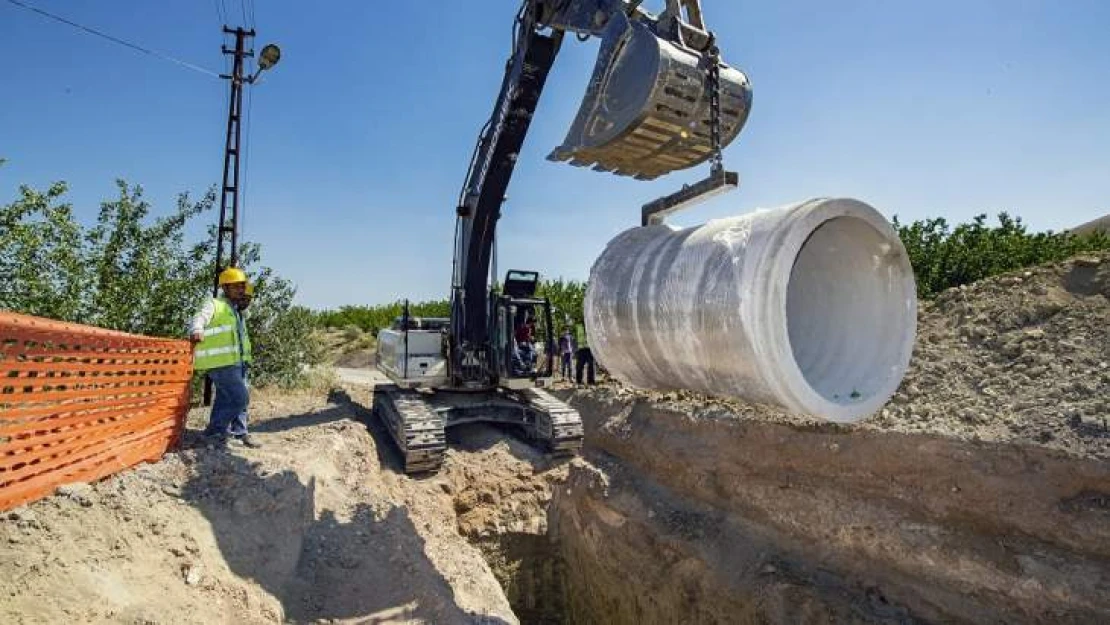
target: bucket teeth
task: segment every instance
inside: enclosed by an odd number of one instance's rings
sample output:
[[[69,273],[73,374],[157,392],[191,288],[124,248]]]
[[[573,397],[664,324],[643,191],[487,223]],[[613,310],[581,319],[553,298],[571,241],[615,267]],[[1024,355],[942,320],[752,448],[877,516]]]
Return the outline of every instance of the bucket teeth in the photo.
[[[711,155],[709,96],[705,55],[657,36],[644,22],[631,22],[618,12],[603,31],[599,55],[583,102],[563,143],[549,154],[548,159],[646,181],[705,162]],[[720,116],[722,149],[735,139],[746,121],[751,105],[751,90],[747,77],[737,69],[721,64],[720,69]]]

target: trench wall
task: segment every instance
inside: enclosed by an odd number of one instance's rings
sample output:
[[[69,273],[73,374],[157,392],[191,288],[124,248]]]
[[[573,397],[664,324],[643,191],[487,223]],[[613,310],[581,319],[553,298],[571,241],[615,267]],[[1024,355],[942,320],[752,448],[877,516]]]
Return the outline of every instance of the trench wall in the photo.
[[[583,414],[593,464],[572,467],[567,487],[556,492],[550,513],[552,529],[573,578],[567,603],[573,622],[649,623],[682,622],[826,622],[831,615],[838,622],[1109,622],[1110,614],[1110,466],[1042,448],[967,442],[949,438],[832,426],[787,425],[639,399],[628,400],[603,389],[563,395]]]

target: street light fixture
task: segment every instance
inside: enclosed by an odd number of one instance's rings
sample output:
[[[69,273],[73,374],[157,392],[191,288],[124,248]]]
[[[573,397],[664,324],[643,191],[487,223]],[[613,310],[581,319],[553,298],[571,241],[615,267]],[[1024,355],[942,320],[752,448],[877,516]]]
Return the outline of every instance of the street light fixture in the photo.
[[[270,69],[276,65],[280,60],[281,56],[280,48],[274,44],[267,44],[262,49],[259,55],[258,62],[258,67],[256,73],[249,78],[248,82],[253,84],[262,72]]]

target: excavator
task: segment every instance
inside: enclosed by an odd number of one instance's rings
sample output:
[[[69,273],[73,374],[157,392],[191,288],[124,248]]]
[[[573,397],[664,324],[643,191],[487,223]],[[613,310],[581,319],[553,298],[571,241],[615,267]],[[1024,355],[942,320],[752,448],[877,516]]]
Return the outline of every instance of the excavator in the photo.
[[[547,159],[645,181],[709,161],[711,173],[704,179],[642,206],[641,224],[656,223],[666,215],[738,186],[738,174],[724,170],[721,151],[741,132],[751,107],[751,87],[745,74],[722,62],[714,35],[706,28],[699,0],[666,0],[664,10],[654,15],[641,6],[643,0],[524,0],[514,20],[512,49],[492,114],[481,130],[456,207],[450,318],[416,318],[406,312],[378,336],[378,367],[391,381],[375,388],[373,412],[390,433],[403,458],[403,470],[409,474],[436,472],[447,451],[446,429],[467,422],[491,422],[515,427],[529,440],[554,455],[574,455],[583,445],[583,426],[578,412],[546,391],[553,379],[554,328],[551,302],[537,295],[540,278],[536,271],[509,270],[500,284],[496,285],[495,231],[512,173],[545,84],[566,33],[581,40],[600,37],[599,55],[581,106],[562,145],[554,149]],[[536,363],[522,359],[520,327],[539,327],[541,336],[523,339],[542,344],[544,357]]]

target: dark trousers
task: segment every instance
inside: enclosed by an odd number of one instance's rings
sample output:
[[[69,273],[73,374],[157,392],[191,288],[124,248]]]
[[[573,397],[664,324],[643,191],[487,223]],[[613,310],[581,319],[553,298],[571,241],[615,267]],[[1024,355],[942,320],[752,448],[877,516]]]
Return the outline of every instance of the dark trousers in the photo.
[[[588,367],[587,376],[587,383],[592,385],[596,383],[594,358],[589,347],[583,347],[578,350],[576,354],[576,381],[579,385],[583,383],[583,371],[584,367]]]
[[[560,369],[561,375],[564,379],[568,379],[571,377],[572,369],[572,354],[569,352],[561,353],[561,367]]]

